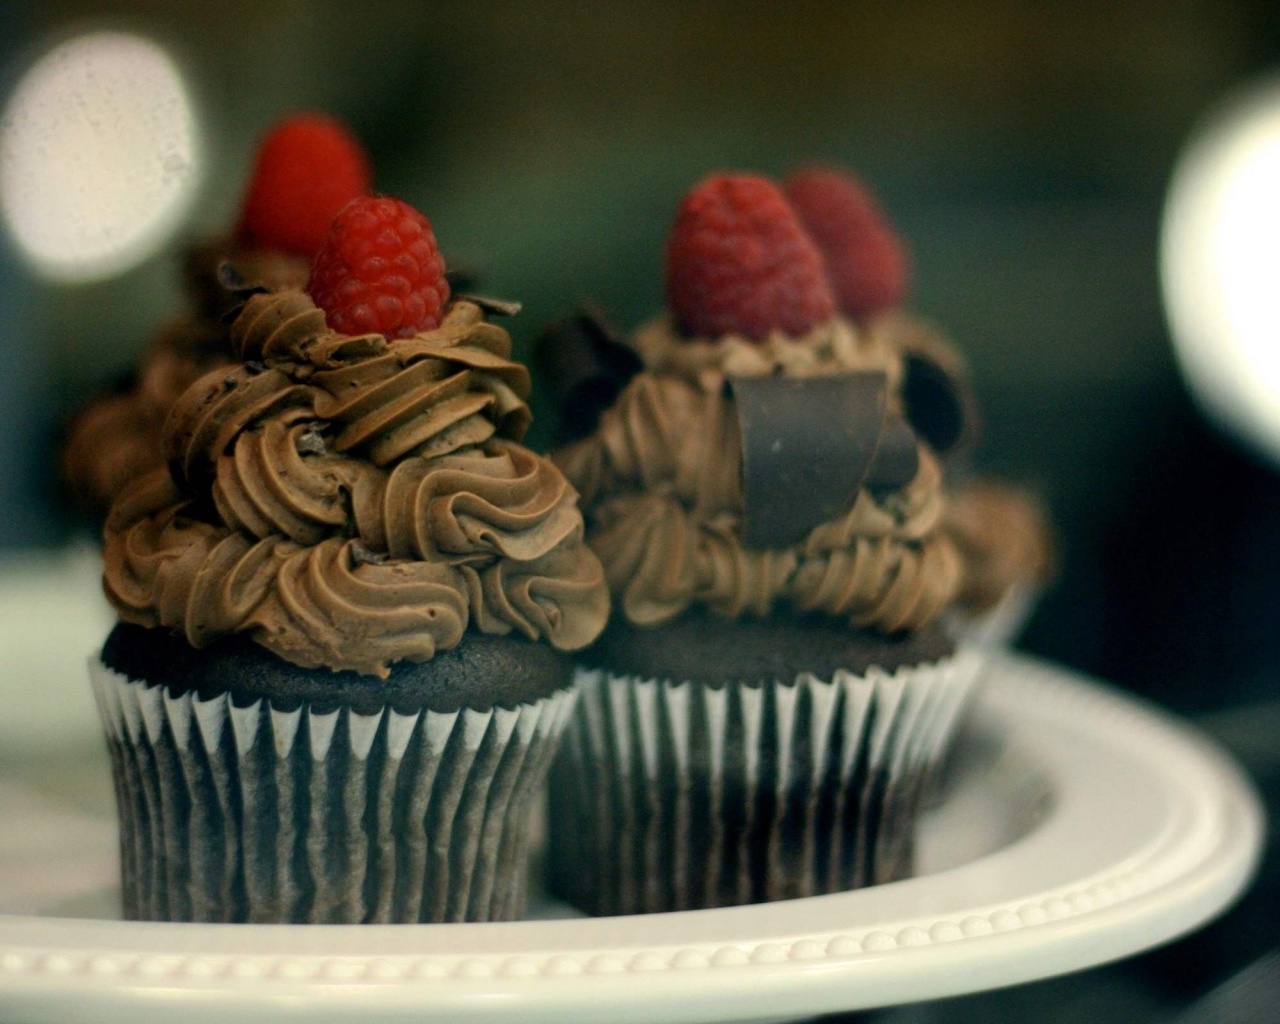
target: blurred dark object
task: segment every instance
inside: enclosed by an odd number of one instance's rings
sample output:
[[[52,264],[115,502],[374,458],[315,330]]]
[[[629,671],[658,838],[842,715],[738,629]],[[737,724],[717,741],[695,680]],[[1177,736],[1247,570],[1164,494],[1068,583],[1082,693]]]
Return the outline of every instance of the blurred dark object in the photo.
[[[1173,1024],[1258,1024],[1276,1019],[1280,1012],[1280,953],[1271,953],[1250,965],[1176,1018]]]
[[[567,443],[585,437],[593,431],[602,412],[612,404],[625,385],[643,367],[640,358],[620,337],[601,309],[586,302],[573,314],[548,325],[535,340],[533,357],[534,369],[550,401],[549,413],[556,419],[552,434],[554,444]]]

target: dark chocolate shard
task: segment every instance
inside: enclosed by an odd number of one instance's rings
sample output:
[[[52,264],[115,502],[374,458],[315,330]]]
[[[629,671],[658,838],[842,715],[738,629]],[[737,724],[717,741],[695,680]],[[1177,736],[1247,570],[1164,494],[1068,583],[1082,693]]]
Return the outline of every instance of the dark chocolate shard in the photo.
[[[861,372],[802,378],[781,377],[736,377],[729,379],[741,433],[745,542],[751,548],[778,548],[799,543],[813,528],[848,511],[868,476],[879,449],[886,418],[887,380],[882,372]]]
[[[222,260],[217,266],[215,274],[219,286],[232,295],[235,300],[230,307],[223,312],[220,318],[223,323],[232,323],[243,309],[249,298],[257,294],[264,294],[270,291],[267,287],[247,282],[230,260]]]
[[[481,286],[483,279],[483,274],[478,264],[448,256],[445,260],[447,269],[444,275],[449,284],[452,294],[473,292]]]
[[[522,308],[522,303],[486,296],[464,293],[455,293],[452,298],[473,303],[490,315],[511,317],[519,313]]]
[[[551,394],[561,421],[557,443],[566,443],[586,436],[594,430],[601,413],[613,403],[626,384],[641,370],[643,365],[637,353],[621,339],[600,310],[591,304],[583,304],[576,313],[553,323],[543,330],[535,342],[534,357],[540,381]]]
[[[903,396],[907,417],[915,431],[941,456],[953,454],[968,446],[975,436],[977,423],[976,404],[967,383],[924,352],[914,351],[906,354]]]
[[[866,486],[877,491],[891,491],[904,487],[914,479],[919,469],[919,449],[917,436],[906,421],[897,417],[891,417],[885,424],[876,452],[865,481]]]
[[[238,292],[249,287],[248,283],[230,260],[222,260],[217,265],[215,273],[219,285],[227,291]]]

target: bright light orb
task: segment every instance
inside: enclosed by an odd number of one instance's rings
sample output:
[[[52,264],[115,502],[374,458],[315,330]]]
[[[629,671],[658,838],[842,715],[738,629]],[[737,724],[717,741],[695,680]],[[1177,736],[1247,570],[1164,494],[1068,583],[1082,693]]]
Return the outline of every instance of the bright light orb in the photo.
[[[1193,139],[1178,163],[1166,203],[1161,243],[1161,269],[1165,303],[1176,354],[1185,379],[1202,409],[1216,424],[1280,463],[1280,79],[1272,78],[1227,104]]]
[[[158,45],[139,36],[117,32],[97,32],[77,37],[48,51],[21,79],[0,119],[0,212],[20,250],[39,273],[52,279],[70,282],[99,279],[121,273],[161,248],[181,222],[198,184],[197,128],[191,102],[178,68]]]

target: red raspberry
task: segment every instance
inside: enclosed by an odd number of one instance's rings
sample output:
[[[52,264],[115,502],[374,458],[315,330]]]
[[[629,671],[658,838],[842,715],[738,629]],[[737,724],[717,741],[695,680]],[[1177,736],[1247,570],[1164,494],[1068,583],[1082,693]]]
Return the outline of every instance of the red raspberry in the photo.
[[[794,173],[785,183],[786,194],[825,258],[829,278],[843,312],[861,318],[900,304],[907,290],[908,262],[905,249],[864,185],[840,170],[816,167]]]
[[[346,334],[380,333],[390,339],[402,338],[439,325],[450,291],[431,225],[425,217],[403,201],[388,197],[363,197],[351,201],[333,221],[327,239],[315,258],[307,290],[317,305],[323,309],[330,328]]]
[[[243,244],[312,256],[322,245],[334,216],[352,199],[369,193],[371,176],[368,159],[358,141],[336,120],[317,114],[299,114],[281,121],[262,139],[236,234]]]
[[[667,246],[666,286],[669,305],[681,330],[691,336],[717,336],[733,332],[758,341],[774,330],[797,337],[833,314],[835,306],[819,252],[779,188],[763,177],[735,174],[711,176],[693,188],[682,200]]]

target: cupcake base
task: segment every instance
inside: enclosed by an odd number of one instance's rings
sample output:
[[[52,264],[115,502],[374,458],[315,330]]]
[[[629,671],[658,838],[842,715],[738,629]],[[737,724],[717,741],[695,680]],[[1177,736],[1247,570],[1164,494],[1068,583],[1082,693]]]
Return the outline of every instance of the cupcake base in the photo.
[[[694,678],[581,668],[578,672],[579,706],[553,769],[550,792],[549,883],[555,893],[592,915],[631,914],[736,905],[827,893],[904,878],[912,871],[914,823],[972,686],[981,659],[972,651],[941,655],[926,663],[832,669],[824,677],[809,671],[769,679],[749,678],[761,651],[774,663],[787,660],[786,645],[753,642],[746,630],[735,667],[748,678],[713,684]],[[675,649],[662,629],[653,632],[652,658],[670,658]],[[817,665],[834,656],[857,660],[849,651],[815,649],[809,637],[810,657]],[[918,636],[904,652],[940,641]],[[760,626],[765,641],[774,626]]]
[[[507,920],[520,916],[525,903],[530,829],[535,802],[573,703],[565,662],[549,649],[519,640],[470,635],[446,657],[396,670],[391,681],[297,669],[241,641],[190,655],[199,666],[178,683],[189,647],[161,632],[120,626],[89,668],[111,755],[120,817],[123,909],[129,919],[219,922],[365,923]],[[439,685],[442,675],[455,684],[479,664],[487,673],[469,688]],[[512,686],[524,686],[528,700],[497,702]],[[328,680],[327,702],[310,691]],[[292,690],[278,683],[275,672],[295,680]]]

